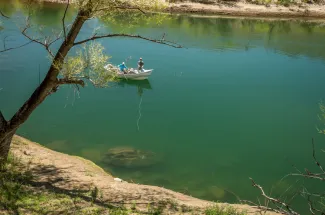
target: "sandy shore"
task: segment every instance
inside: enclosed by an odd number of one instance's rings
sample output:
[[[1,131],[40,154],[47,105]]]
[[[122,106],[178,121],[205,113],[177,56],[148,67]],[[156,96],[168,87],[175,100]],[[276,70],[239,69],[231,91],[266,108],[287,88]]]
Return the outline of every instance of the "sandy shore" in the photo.
[[[130,207],[134,204],[142,205],[145,211],[148,204],[154,202],[172,202],[179,207],[183,207],[191,208],[200,214],[202,214],[205,208],[214,203],[189,196],[163,188],[155,186],[142,185],[123,181],[123,182],[116,181],[113,176],[107,173],[102,169],[90,161],[82,158],[53,151],[38,144],[21,137],[14,136],[12,143],[11,153],[37,178],[37,182],[49,184],[54,187],[66,190],[81,189],[86,189],[90,187],[97,187],[102,193],[102,202],[114,202],[118,204],[122,202],[123,206]],[[239,205],[233,204],[232,206],[240,211],[244,210],[251,214],[256,214],[260,211],[253,207],[246,205]],[[164,214],[181,214],[174,209],[170,210],[167,208]],[[278,213],[268,212],[269,215],[276,215]],[[218,203],[221,205],[230,205],[228,204]]]
[[[229,3],[219,3],[211,5],[200,4],[196,3],[183,3],[171,4],[167,11],[173,13],[187,13],[192,14],[215,15],[240,16],[255,17],[261,17],[284,18],[310,18],[325,19],[325,5],[309,5],[305,4],[300,6],[293,5],[288,7],[276,5],[272,4],[267,6],[263,5],[258,5],[246,3],[242,1],[237,2]]]

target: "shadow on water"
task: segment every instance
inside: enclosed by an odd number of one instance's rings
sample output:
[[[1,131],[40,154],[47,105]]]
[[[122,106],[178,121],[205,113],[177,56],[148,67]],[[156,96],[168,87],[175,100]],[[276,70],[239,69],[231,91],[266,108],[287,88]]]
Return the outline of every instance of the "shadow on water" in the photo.
[[[116,84],[121,87],[133,86],[137,88],[137,92],[140,97],[143,95],[145,89],[146,90],[152,90],[152,87],[149,80],[128,80],[122,79]]]

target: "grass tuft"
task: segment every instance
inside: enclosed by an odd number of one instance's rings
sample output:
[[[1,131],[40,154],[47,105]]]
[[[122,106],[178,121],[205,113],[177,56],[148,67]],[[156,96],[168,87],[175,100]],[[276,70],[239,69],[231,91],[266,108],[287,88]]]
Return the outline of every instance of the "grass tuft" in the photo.
[[[247,215],[247,213],[245,212],[240,212],[238,211],[234,208],[230,206],[224,207],[220,206],[217,204],[213,205],[215,206],[208,207],[205,211],[205,215]]]

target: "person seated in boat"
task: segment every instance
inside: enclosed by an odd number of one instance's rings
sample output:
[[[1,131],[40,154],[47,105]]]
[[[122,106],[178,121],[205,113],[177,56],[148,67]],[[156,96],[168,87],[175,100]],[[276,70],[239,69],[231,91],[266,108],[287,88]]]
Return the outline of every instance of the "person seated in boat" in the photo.
[[[125,64],[125,62],[121,62],[123,63],[119,65],[118,66],[121,72],[123,72],[125,75],[127,72],[127,68]]]
[[[144,65],[144,63],[141,57],[138,62],[138,70],[142,70]]]

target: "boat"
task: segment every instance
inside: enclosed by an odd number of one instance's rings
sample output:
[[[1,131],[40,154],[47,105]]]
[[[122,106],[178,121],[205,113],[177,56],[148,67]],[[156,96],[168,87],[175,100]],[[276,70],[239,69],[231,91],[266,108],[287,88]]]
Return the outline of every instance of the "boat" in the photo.
[[[148,78],[151,74],[153,70],[154,69],[150,69],[146,70],[146,69],[139,70],[132,68],[127,70],[127,73],[120,72],[119,68],[110,64],[109,64],[104,67],[107,70],[112,69],[116,70],[117,74],[117,77],[121,79],[132,80],[143,80],[148,79]]]
[[[132,71],[132,69],[128,71],[128,73],[124,74],[126,73],[119,72],[117,75],[118,78],[130,80],[143,80],[148,79],[148,78],[151,74],[153,70],[154,69],[144,70],[146,69],[141,70],[137,70],[133,69]]]

